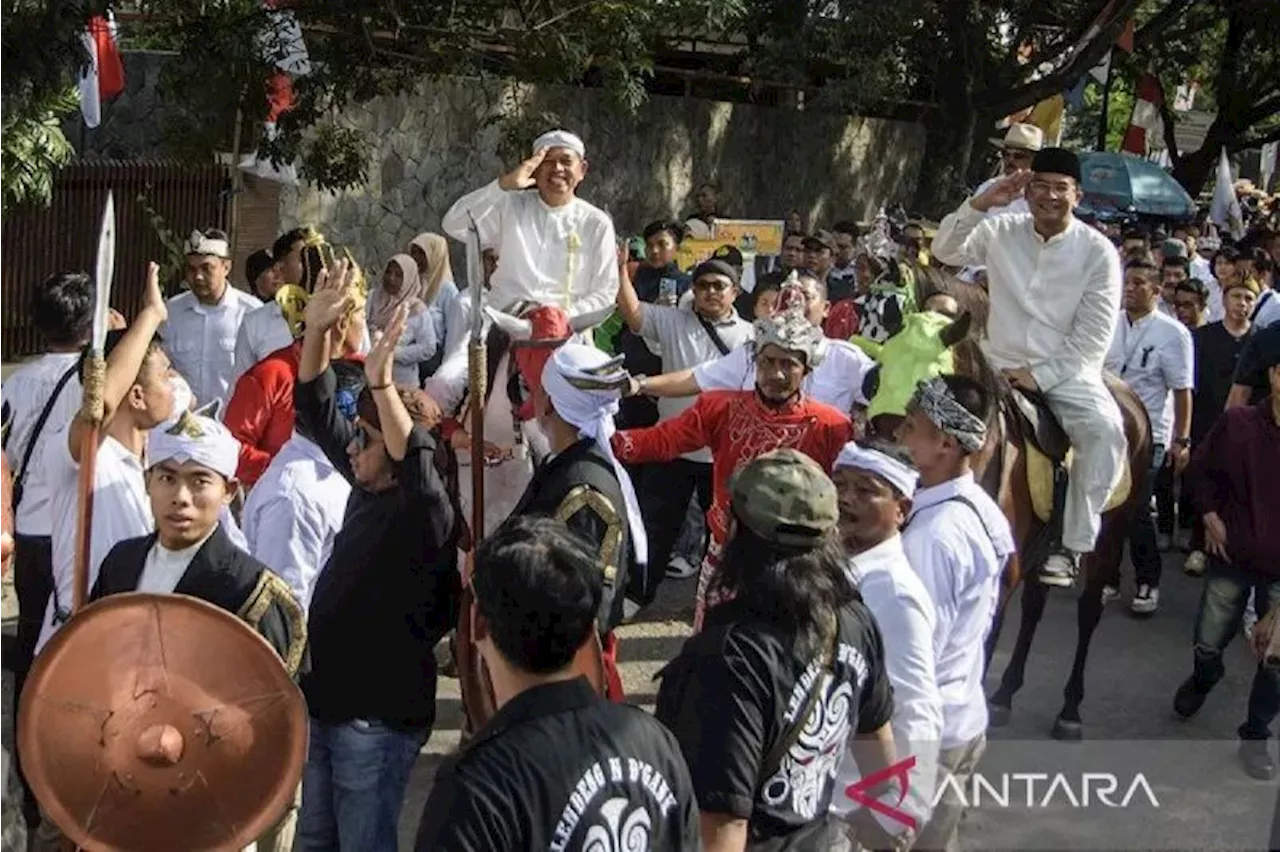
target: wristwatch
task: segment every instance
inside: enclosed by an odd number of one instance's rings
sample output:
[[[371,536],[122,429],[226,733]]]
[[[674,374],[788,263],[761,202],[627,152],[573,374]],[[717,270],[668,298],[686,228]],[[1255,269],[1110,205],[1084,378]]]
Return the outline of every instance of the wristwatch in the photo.
[[[1191,445],[1191,437],[1178,437],[1173,440],[1173,444],[1180,447],[1189,448]]]

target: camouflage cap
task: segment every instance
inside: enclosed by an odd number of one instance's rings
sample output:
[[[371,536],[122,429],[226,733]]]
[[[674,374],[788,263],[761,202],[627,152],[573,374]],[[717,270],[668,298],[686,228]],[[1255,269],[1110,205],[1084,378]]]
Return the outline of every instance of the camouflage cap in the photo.
[[[836,526],[838,519],[837,493],[834,483],[818,464],[809,457],[793,449],[779,449],[753,459],[735,472],[729,486],[732,509],[738,520],[763,540],[786,546],[797,547],[811,546]]]

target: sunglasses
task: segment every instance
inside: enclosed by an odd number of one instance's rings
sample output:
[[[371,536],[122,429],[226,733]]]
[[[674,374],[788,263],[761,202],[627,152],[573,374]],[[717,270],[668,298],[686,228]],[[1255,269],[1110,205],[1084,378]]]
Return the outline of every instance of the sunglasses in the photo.
[[[373,429],[362,421],[357,420],[356,424],[357,429],[353,438],[357,451],[362,452],[381,440],[381,433],[375,434]]]
[[[717,292],[717,293],[726,291],[732,287],[732,283],[726,280],[718,278],[708,278],[695,281],[692,286],[695,290]]]

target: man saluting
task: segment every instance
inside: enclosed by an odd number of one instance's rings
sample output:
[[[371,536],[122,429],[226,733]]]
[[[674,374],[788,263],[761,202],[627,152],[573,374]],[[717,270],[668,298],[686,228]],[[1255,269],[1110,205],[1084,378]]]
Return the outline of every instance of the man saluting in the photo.
[[[1070,470],[1060,550],[1050,555],[1039,577],[1046,585],[1069,586],[1073,583],[1081,554],[1092,552],[1101,524],[1100,516],[1121,471],[1127,446],[1120,411],[1102,379],[1102,369],[1119,313],[1122,282],[1118,252],[1102,234],[1073,217],[1072,211],[1082,198],[1079,157],[1063,148],[1050,148],[1036,152],[1029,171],[1005,176],[943,219],[931,247],[935,256],[946,265],[987,267],[990,308],[984,351],[1015,388],[1042,393],[1071,441],[1075,454]],[[1011,204],[1023,191],[1031,212],[985,216],[989,210]]]
[[[576,197],[576,190],[586,176],[588,166],[584,144],[577,135],[560,129],[542,135],[533,143],[534,154],[513,171],[458,200],[443,217],[442,228],[452,237],[469,243],[474,219],[482,249],[496,249],[500,261],[490,280],[491,304],[503,310],[520,301],[559,306],[572,316],[612,309],[619,285],[616,261],[616,239],[612,222],[604,211]]]
[[[305,616],[285,583],[264,565],[234,545],[220,523],[220,513],[235,493],[239,444],[224,425],[212,419],[185,411],[174,425],[163,425],[152,430],[147,443],[149,467],[146,474],[147,490],[156,524],[156,533],[116,543],[105,559],[91,594],[91,600],[123,592],[178,593],[198,598],[235,614],[257,631],[277,650],[291,676],[296,676],[303,661],[306,638]]]

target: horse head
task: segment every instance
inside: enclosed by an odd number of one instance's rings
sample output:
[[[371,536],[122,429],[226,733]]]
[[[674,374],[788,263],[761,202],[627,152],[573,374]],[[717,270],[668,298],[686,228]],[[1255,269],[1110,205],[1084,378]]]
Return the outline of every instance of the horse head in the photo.
[[[944,374],[952,374],[956,368],[952,348],[968,335],[972,321],[967,311],[955,319],[930,311],[912,313],[904,318],[901,330],[886,340],[875,354],[878,366],[868,374],[864,384],[864,394],[870,401],[867,417],[873,432],[891,440],[906,411],[906,407],[919,382]]]

